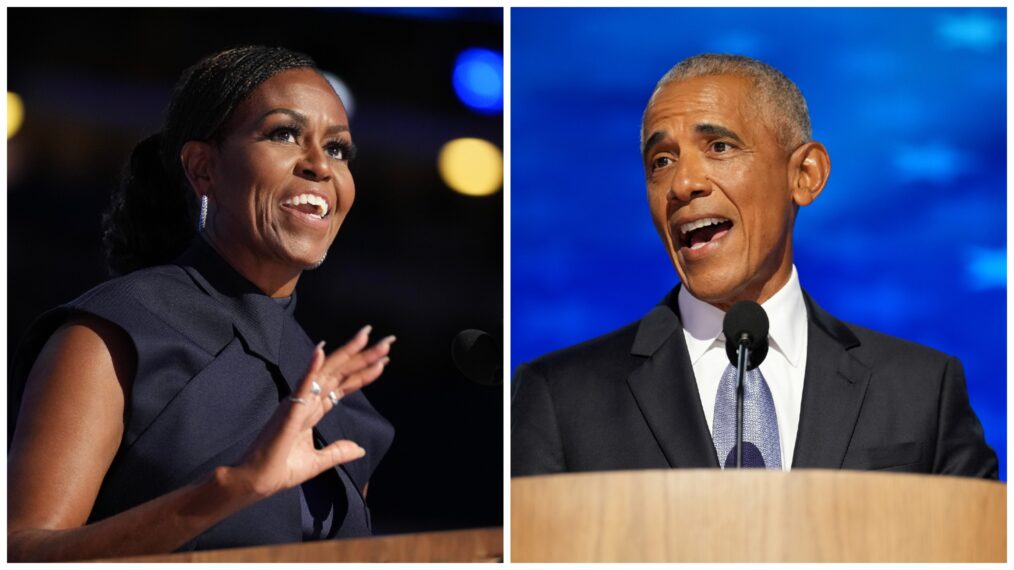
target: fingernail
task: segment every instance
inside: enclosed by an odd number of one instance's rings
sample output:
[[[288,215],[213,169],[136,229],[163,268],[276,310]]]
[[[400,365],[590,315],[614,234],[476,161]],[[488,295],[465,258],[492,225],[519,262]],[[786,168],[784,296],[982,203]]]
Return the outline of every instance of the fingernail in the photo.
[[[366,325],[359,331],[358,335],[367,335],[367,337],[372,330],[372,325]]]
[[[388,345],[392,344],[397,340],[396,336],[392,335],[387,336],[389,337],[384,338],[381,342],[383,343],[387,343]]]
[[[321,350],[322,350],[325,345],[325,341],[321,340],[316,346],[316,349]]]
[[[359,457],[365,456],[366,452],[366,451],[364,448],[357,446],[357,452]]]
[[[389,357],[385,356],[380,361],[380,362],[382,366],[386,366],[390,361],[391,360]]]

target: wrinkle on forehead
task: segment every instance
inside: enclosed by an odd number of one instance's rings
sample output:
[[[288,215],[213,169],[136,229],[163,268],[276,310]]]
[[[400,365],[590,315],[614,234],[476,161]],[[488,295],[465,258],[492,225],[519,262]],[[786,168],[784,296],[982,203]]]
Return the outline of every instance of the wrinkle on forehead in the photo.
[[[664,139],[664,134],[673,135],[672,127],[690,132],[699,124],[708,124],[727,129],[747,138],[758,131],[752,124],[760,123],[774,139],[779,140],[766,103],[759,100],[751,79],[733,75],[695,77],[667,84],[654,93],[645,111],[642,135],[642,156],[652,144]],[[682,121],[689,116],[693,116],[693,124],[687,125]]]

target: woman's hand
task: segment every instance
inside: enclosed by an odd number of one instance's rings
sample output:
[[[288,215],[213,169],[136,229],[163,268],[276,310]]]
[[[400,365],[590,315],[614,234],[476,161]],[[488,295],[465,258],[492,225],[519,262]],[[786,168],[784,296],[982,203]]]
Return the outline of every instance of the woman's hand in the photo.
[[[388,354],[395,337],[389,336],[367,349],[370,327],[366,326],[347,343],[326,357],[322,342],[316,348],[307,373],[293,394],[283,401],[234,470],[248,491],[259,497],[265,497],[300,484],[328,469],[363,457],[366,451],[348,439],[336,441],[321,449],[315,449],[313,441],[313,427],[347,394],[364,387],[378,378],[389,361]]]

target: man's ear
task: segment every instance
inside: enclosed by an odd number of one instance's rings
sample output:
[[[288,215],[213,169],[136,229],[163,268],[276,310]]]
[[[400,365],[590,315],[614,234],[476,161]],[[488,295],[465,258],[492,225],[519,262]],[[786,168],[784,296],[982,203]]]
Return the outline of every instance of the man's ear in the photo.
[[[212,170],[214,163],[214,154],[215,150],[211,144],[203,141],[191,140],[183,145],[180,156],[183,170],[188,182],[198,197],[211,194],[212,188]]]
[[[810,142],[804,144],[795,150],[789,158],[789,181],[793,202],[798,206],[807,206],[819,196],[826,184],[829,176],[831,167],[829,155],[825,147],[820,142]]]

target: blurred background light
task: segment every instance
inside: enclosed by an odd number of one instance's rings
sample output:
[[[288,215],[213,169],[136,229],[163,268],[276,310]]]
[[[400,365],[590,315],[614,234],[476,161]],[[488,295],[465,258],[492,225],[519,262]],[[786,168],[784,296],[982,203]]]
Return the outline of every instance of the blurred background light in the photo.
[[[438,158],[438,167],[441,177],[448,186],[459,193],[472,196],[486,196],[494,193],[501,187],[503,180],[503,158],[500,149],[488,141],[475,138],[459,138],[449,142],[441,148]]]
[[[355,100],[350,89],[348,88],[347,84],[336,75],[327,71],[323,71],[323,75],[331,85],[341,100],[345,108],[348,117],[351,119],[355,111]]]
[[[1005,289],[1007,272],[1006,249],[998,249],[972,248],[969,254],[969,261],[967,267],[970,286],[974,289]]]
[[[935,141],[923,144],[909,145],[902,146],[895,157],[894,163],[901,180],[907,182],[917,181],[935,183],[948,183],[963,173],[970,162],[963,152],[946,142]]]
[[[7,94],[7,138],[10,139],[17,133],[23,123],[24,113],[24,107],[21,97],[16,93],[8,91]]]
[[[460,53],[455,62],[453,76],[453,85],[456,93],[462,102],[471,109],[483,113],[495,113],[503,110],[503,59],[502,54],[483,48],[470,48]]]
[[[1000,20],[984,12],[967,12],[969,13],[947,15],[941,18],[937,31],[947,47],[956,48],[964,48],[981,52],[986,52],[1005,42],[1005,27]]]

